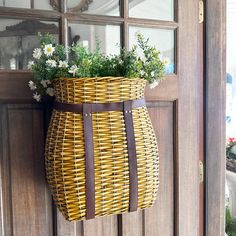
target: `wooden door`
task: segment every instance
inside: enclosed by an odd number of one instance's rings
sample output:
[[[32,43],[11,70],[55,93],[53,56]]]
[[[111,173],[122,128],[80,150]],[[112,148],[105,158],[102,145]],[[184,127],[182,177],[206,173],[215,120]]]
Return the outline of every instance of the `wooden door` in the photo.
[[[2,236],[122,236],[175,236],[199,236],[199,184],[198,171],[199,135],[198,104],[200,65],[198,58],[198,0],[138,1],[133,0],[113,1],[81,1],[81,5],[76,6],[75,1],[49,1],[35,1],[19,0],[12,6],[6,1],[4,6],[0,6],[0,42],[1,46],[0,61],[0,138],[0,231]],[[25,61],[29,58],[28,51],[37,41],[32,34],[37,31],[51,32],[57,36],[62,43],[69,44],[73,41],[79,40],[93,48],[94,38],[96,34],[103,40],[102,48],[107,53],[117,53],[116,48],[111,46],[109,42],[122,44],[127,47],[133,43],[134,34],[138,31],[143,32],[145,36],[150,37],[151,43],[160,47],[163,57],[167,57],[170,62],[167,71],[167,79],[154,89],[146,88],[146,97],[150,114],[158,140],[160,152],[160,186],[156,203],[152,208],[139,212],[100,218],[93,220],[70,223],[65,221],[54,205],[45,180],[44,165],[44,143],[48,118],[48,108],[43,104],[36,104],[32,99],[27,84],[32,75],[27,71]],[[109,10],[104,9],[105,5]]]

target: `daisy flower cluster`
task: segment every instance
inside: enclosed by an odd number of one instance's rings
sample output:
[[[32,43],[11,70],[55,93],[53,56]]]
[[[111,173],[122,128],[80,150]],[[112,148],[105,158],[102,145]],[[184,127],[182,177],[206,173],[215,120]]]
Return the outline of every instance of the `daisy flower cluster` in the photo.
[[[56,43],[56,39],[52,35],[48,34],[42,35],[39,32],[40,47],[34,49],[32,54],[33,60],[29,61],[28,65],[28,69],[32,71],[35,77],[27,83],[31,91],[32,90],[34,99],[39,102],[45,95],[50,96],[54,96],[53,83],[54,79],[62,77],[69,78],[101,77],[108,76],[134,78],[141,78],[147,80],[152,88],[158,85],[161,80],[165,78],[165,66],[168,62],[164,59],[163,60],[159,50],[149,45],[149,40],[144,38],[142,34],[137,34],[137,45],[135,45],[129,50],[120,47],[120,54],[107,56],[100,52],[100,43],[98,42],[94,51],[90,51],[88,47],[84,46],[79,43],[74,44],[70,47],[64,47],[63,45]],[[139,55],[138,51],[142,51],[142,56]]]

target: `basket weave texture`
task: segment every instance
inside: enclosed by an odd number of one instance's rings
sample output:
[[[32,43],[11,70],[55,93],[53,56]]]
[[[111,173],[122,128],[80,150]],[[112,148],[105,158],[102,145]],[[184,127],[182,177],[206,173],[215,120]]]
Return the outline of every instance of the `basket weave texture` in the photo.
[[[46,162],[46,170],[47,180],[51,189],[55,203],[66,219],[70,221],[85,219],[86,215],[85,170],[85,152],[83,132],[83,118],[81,113],[59,111],[54,109],[52,115],[47,136],[45,154]],[[125,129],[124,117],[122,111],[107,111],[105,112],[96,112],[92,113],[93,125],[94,159],[95,179],[95,217],[116,214],[120,214],[129,211],[129,169],[127,143]],[[56,101],[66,103],[76,104],[81,103],[98,103],[119,102],[143,98],[146,81],[141,79],[129,79],[121,77],[103,77],[101,78],[60,78],[55,80],[54,84]],[[138,209],[143,209],[152,206],[156,198],[159,181],[158,177],[159,169],[159,157],[156,139],[146,106],[132,109],[136,149],[138,184]]]

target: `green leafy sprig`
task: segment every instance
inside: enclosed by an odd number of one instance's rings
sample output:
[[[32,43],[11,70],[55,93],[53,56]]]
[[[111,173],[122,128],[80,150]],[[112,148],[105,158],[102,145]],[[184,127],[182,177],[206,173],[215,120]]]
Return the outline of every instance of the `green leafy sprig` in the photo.
[[[141,33],[137,34],[137,45],[135,45],[129,50],[124,48],[120,48],[120,54],[106,56],[101,51],[100,43],[97,39],[96,48],[94,51],[89,50],[88,47],[84,46],[80,43],[76,43],[69,47],[64,47],[63,45],[57,44],[55,39],[52,35],[48,34],[43,35],[39,33],[40,47],[35,49],[34,50],[33,55],[34,61],[29,62],[28,68],[32,70],[34,74],[34,80],[29,82],[30,89],[34,91],[33,97],[38,101],[40,101],[42,96],[47,95],[53,96],[52,81],[56,78],[62,77],[73,78],[99,77],[108,76],[134,78],[139,78],[147,80],[151,87],[155,87],[165,76],[165,64],[161,59],[160,51],[149,44],[149,39],[145,39]],[[138,51],[141,51],[141,56],[139,55]]]

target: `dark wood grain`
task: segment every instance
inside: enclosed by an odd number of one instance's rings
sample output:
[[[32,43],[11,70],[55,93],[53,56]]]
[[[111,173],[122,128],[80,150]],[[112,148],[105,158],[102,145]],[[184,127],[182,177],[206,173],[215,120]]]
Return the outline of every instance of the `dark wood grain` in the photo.
[[[53,217],[56,217],[56,224],[55,226],[56,230],[54,235],[59,236],[84,236],[83,231],[83,225],[81,221],[79,222],[70,222],[66,221],[62,215],[59,211],[55,209],[55,216]]]
[[[154,129],[156,133],[160,151],[160,186],[158,191],[157,200],[155,204],[152,208],[145,210],[145,214],[144,218],[145,222],[145,236],[162,236],[164,231],[166,236],[174,236],[175,206],[174,189],[175,191],[175,178],[176,178],[174,170],[175,170],[174,149],[169,147],[173,147],[173,135],[174,123],[173,121],[174,117],[173,102],[155,102],[153,103],[148,103],[149,111],[151,117],[153,121]],[[170,145],[165,145],[168,143]]]
[[[211,236],[219,236],[224,235],[224,231],[225,193],[225,118],[225,104],[226,95],[225,97],[226,77],[226,1],[218,0],[207,0],[206,5],[206,193],[206,205],[207,209],[206,214],[206,235]]]
[[[177,118],[177,133],[176,138],[177,148],[178,166],[178,192],[176,197],[178,198],[176,215],[177,219],[176,228],[176,234],[179,236],[186,235],[196,236],[200,233],[198,232],[199,212],[199,189],[198,166],[198,149],[199,149],[197,136],[198,132],[197,105],[198,104],[197,95],[198,91],[197,87],[198,75],[198,62],[196,57],[198,50],[198,1],[179,1],[179,13],[178,44],[178,97],[176,114]]]
[[[198,80],[198,91],[197,95],[198,105],[198,122],[199,124],[198,129],[198,133],[199,155],[199,162],[202,162],[204,167],[205,165],[205,141],[204,128],[205,120],[204,122],[205,112],[205,106],[204,102],[205,88],[204,89],[205,81],[205,36],[204,32],[205,28],[205,23],[200,23],[198,29],[198,49],[199,47],[198,54],[198,63],[199,67]],[[205,221],[205,203],[204,205],[205,199],[205,182],[204,180],[201,182],[199,177],[199,235],[202,236],[204,235]],[[205,174],[205,169],[203,166],[203,170]]]
[[[118,231],[117,216],[115,215],[116,216],[111,216],[98,218],[93,220],[84,221],[83,223],[84,233],[83,235],[86,236],[94,235],[99,236],[118,236]]]
[[[6,190],[5,196],[8,200],[8,203],[3,205],[3,213],[6,206],[10,212],[10,216],[4,225],[4,235],[27,235],[31,236],[36,235],[43,236],[48,235],[52,235],[52,222],[51,197],[45,183],[44,160],[43,148],[44,146],[43,112],[42,110],[32,110],[32,105],[7,105],[6,109],[7,113],[7,122],[6,131],[8,139],[5,145],[9,148],[7,157],[5,157],[8,167],[5,171],[9,171],[3,179],[8,183]]]

